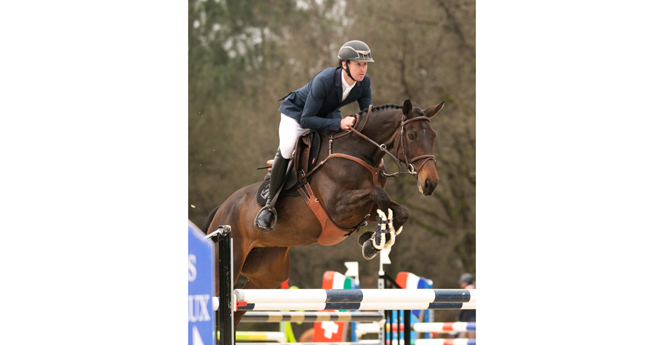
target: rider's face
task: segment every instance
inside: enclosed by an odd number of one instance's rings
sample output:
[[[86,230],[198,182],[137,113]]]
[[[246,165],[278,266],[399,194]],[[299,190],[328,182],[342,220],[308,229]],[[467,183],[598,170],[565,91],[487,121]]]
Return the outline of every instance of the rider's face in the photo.
[[[347,66],[350,71],[352,77],[357,81],[362,81],[366,75],[368,62],[363,62],[350,61],[346,62]]]

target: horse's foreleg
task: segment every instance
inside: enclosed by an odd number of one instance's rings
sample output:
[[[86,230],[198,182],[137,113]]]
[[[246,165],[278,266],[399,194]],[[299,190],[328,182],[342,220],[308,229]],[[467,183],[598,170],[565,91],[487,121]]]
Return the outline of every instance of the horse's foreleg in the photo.
[[[375,222],[379,220],[379,215],[376,210],[379,209],[388,216],[388,209],[392,210],[393,216],[393,226],[395,230],[398,230],[402,225],[406,223],[408,219],[409,213],[406,207],[388,198],[387,203],[385,207],[379,206],[377,203],[370,213],[370,216],[366,219],[371,222]]]
[[[406,207],[393,201],[390,201],[389,207],[393,212],[393,227],[396,232],[396,235],[398,235],[402,229],[403,224],[407,223],[409,213]]]
[[[394,207],[397,211],[397,224],[402,224],[403,219],[407,218],[407,212],[401,218],[401,205],[392,202],[383,188],[377,187],[351,191],[343,194],[335,209],[340,217],[347,219],[344,224],[337,222],[338,224],[346,227],[349,222],[354,226],[355,222],[363,221],[364,214],[358,210],[369,209],[369,205],[374,205],[369,211],[367,219],[372,220],[378,220],[380,215],[380,222],[376,232],[370,231],[363,234],[357,241],[362,247],[363,256],[368,260],[373,259],[381,249],[390,247],[394,242],[394,232],[389,230],[390,214],[393,219],[394,210],[390,211],[390,205],[394,205]]]
[[[377,187],[371,189],[371,197],[374,203],[376,204],[377,208],[387,214],[389,206],[391,202],[391,201],[389,197],[383,188]]]
[[[407,222],[408,218],[408,210],[403,206],[391,200],[389,204],[389,209],[387,214],[379,210],[378,211],[380,220],[377,227],[376,234],[372,240],[374,248],[379,250],[388,249],[395,243],[395,237],[400,234],[403,228],[403,224]]]
[[[346,228],[353,227],[358,222],[362,221],[365,215],[364,210],[374,203],[374,209],[367,211],[370,212],[368,219],[375,219],[376,215],[376,208],[381,210],[387,213],[388,207],[390,201],[389,197],[383,188],[378,187],[374,188],[368,188],[350,191],[343,193],[333,209],[329,208],[329,212],[331,213],[331,217],[337,224]]]

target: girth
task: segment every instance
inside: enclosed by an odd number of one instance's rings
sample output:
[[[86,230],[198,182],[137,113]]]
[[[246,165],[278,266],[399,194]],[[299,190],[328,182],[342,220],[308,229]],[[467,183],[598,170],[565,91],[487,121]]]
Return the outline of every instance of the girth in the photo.
[[[359,229],[363,223],[364,219],[354,228],[346,229],[339,226],[330,219],[327,211],[320,202],[313,192],[309,183],[305,183],[297,189],[301,196],[309,208],[320,222],[322,229],[317,239],[318,244],[325,246],[331,246],[341,242],[348,236]],[[369,216],[367,215],[365,219]]]
[[[322,230],[317,239],[318,243],[323,246],[330,246],[338,243],[344,240],[348,236],[359,229],[370,215],[369,213],[353,228],[344,228],[337,225],[329,216],[327,211],[320,202],[312,190],[307,179],[310,175],[326,163],[329,159],[336,158],[348,159],[361,165],[371,172],[373,187],[380,187],[378,176],[384,164],[382,161],[378,167],[374,167],[367,163],[363,160],[353,156],[341,153],[335,153],[329,155],[308,173],[298,191],[309,208],[315,215],[321,225]],[[375,204],[372,200],[369,210],[373,209]]]

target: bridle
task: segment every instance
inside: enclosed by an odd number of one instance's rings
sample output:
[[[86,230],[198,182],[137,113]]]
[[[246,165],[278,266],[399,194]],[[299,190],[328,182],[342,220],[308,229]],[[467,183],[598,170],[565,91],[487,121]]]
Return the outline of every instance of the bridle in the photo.
[[[410,123],[416,121],[430,121],[430,117],[422,116],[406,120],[404,115],[401,121],[401,129],[399,137],[399,144],[394,144],[397,153],[400,147],[406,162],[400,159],[389,151],[387,149],[385,144],[379,144],[365,135],[361,133],[368,121],[371,114],[372,106],[369,106],[367,116],[359,131],[351,126],[348,133],[354,133],[368,141],[393,158],[399,167],[402,165],[406,167],[408,173],[417,178],[418,173],[415,169],[413,163],[420,160],[424,160],[418,169],[421,170],[426,163],[431,160],[436,161],[434,155],[421,155],[410,159],[406,150],[405,143],[405,126]],[[401,173],[405,173],[407,172],[398,171],[392,174],[382,173],[385,177],[395,177]],[[358,114],[355,114],[357,124],[358,121]],[[336,139],[344,135],[334,138]]]
[[[399,137],[399,145],[395,144],[397,153],[400,147],[404,155],[405,161],[401,160],[389,151],[387,149],[385,144],[380,144],[360,132],[366,127],[366,125],[373,110],[371,104],[368,109],[367,115],[359,130],[351,127],[345,132],[335,137],[333,133],[330,137],[328,149],[329,153],[327,157],[316,165],[313,169],[306,173],[301,171],[301,176],[304,181],[311,175],[318,170],[329,160],[333,158],[341,158],[353,161],[361,165],[371,172],[373,185],[380,186],[378,179],[379,174],[386,177],[396,177],[402,173],[407,173],[417,178],[418,174],[414,167],[413,163],[420,160],[424,160],[420,166],[420,171],[426,163],[431,160],[436,161],[434,155],[422,155],[409,159],[404,143],[405,127],[408,124],[415,121],[430,121],[430,118],[422,116],[406,120],[404,115],[401,121],[401,131]],[[407,168],[407,172],[400,170],[392,174],[388,174],[384,172],[382,160],[378,166],[374,166],[359,158],[347,154],[339,153],[332,153],[332,147],[333,141],[348,135],[352,133],[353,133],[373,144],[394,159],[400,169],[401,165]],[[359,114],[355,114],[356,120],[355,124],[359,123]]]

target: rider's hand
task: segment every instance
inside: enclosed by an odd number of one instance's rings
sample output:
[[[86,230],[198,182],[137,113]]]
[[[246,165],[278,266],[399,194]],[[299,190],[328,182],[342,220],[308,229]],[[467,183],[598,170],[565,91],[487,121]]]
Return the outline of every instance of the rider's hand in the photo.
[[[355,121],[355,117],[349,116],[350,117],[346,117],[341,120],[340,127],[342,130],[346,130],[353,126],[353,125]]]

